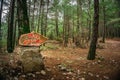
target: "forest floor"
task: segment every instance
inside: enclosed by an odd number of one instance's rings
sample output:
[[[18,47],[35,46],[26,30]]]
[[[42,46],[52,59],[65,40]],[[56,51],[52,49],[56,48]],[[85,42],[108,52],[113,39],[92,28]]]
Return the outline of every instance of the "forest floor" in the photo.
[[[44,58],[44,61],[46,72],[44,75],[37,75],[32,78],[26,79],[18,79],[21,80],[120,80],[120,45],[120,39],[116,39],[110,40],[112,39],[108,39],[107,38],[106,43],[98,43],[103,46],[105,47],[102,49],[97,49],[96,59],[94,60],[87,60],[88,50],[90,49],[84,49],[73,47],[75,48],[63,48],[60,44],[55,41],[54,41],[51,43],[44,45],[47,47],[42,47],[41,55],[42,54]]]
[[[120,47],[120,40],[118,39],[113,40],[109,39],[108,39],[105,44],[101,43],[98,44],[103,45],[104,45],[104,49],[97,49],[97,52],[96,59],[91,61],[89,60],[87,60],[88,50],[90,49],[72,48],[61,48],[63,47],[53,50],[48,50],[42,51],[42,54],[45,58],[45,66],[50,69],[50,72],[48,76],[50,79],[52,76],[53,80],[120,80]]]

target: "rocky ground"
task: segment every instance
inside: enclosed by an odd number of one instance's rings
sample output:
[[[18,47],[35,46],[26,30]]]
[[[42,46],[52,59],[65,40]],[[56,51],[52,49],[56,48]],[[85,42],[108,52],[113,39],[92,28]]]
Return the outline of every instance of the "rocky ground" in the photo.
[[[42,50],[41,53],[44,59],[45,69],[40,71],[32,72],[25,73],[21,72],[16,75],[15,73],[16,73],[14,69],[8,68],[8,66],[4,66],[1,64],[5,64],[9,59],[7,58],[8,54],[1,54],[0,56],[1,70],[1,74],[0,76],[4,75],[3,72],[8,71],[4,74],[7,74],[7,80],[120,80],[120,59],[120,40],[118,39],[113,40],[109,39],[108,39],[105,44],[100,42],[97,50],[96,59],[91,61],[87,60],[86,58],[88,54],[88,47],[87,49],[83,49],[74,47],[70,48],[63,48],[59,43],[53,42],[49,44],[46,44],[45,47],[41,47]],[[15,74],[10,74],[13,73]],[[1,80],[2,80],[2,78],[0,79]],[[17,71],[19,71],[18,69]],[[5,80],[4,78],[3,80]]]

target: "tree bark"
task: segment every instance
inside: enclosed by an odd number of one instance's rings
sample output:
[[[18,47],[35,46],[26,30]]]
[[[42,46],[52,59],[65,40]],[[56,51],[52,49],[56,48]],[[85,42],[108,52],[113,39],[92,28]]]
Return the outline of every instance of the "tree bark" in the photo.
[[[82,1],[81,0],[77,0],[77,25],[76,32],[77,32],[75,44],[77,45],[75,46],[80,46],[81,44],[81,40],[80,42],[81,36],[80,32],[81,34],[82,32]]]
[[[34,19],[35,14],[34,16],[35,8],[35,4],[36,0],[33,0],[34,4],[33,2],[33,9],[32,18],[31,27],[31,31],[34,31],[35,30],[34,23],[35,22]]]
[[[44,26],[44,4],[43,2],[41,9],[42,7],[41,12],[42,10],[41,15],[41,35],[45,34],[44,33],[44,28],[43,30]]]
[[[56,33],[57,39],[59,35],[58,24],[58,10],[57,6],[59,2],[56,0],[54,0],[55,10],[55,23],[56,29]]]
[[[90,47],[87,59],[90,60],[94,60],[95,58],[96,51],[96,47],[98,36],[98,31],[99,17],[99,0],[94,0],[94,18],[93,29],[92,40],[90,44]]]
[[[105,8],[105,4],[103,4],[103,22],[104,20],[103,27],[103,33],[102,37],[103,35],[102,42],[105,43],[106,31],[106,21]],[[101,1],[104,3],[104,0]]]
[[[2,52],[1,47],[2,49],[2,44],[1,46],[2,42],[2,33],[1,22],[2,12],[3,4],[3,0],[1,0],[0,13],[0,52]]]
[[[89,31],[88,42],[91,38],[91,17],[90,8],[91,0],[88,0],[88,7],[89,11],[88,9],[88,17],[89,15],[88,23]]]
[[[46,19],[48,19],[47,14],[48,16],[48,12],[49,0],[47,0],[46,5],[47,6],[45,14],[45,25],[44,32],[44,36],[46,36],[47,28],[48,24],[48,20]]]
[[[37,32],[41,31],[40,30],[40,23],[41,13],[43,0],[40,0],[39,5],[39,12],[38,19],[38,23]]]
[[[8,30],[7,43],[7,49],[8,53],[12,53],[14,49],[14,46],[12,45],[15,45],[13,41],[14,41],[15,38],[13,36],[14,32],[13,34],[14,30],[14,24],[13,26],[14,22],[14,12],[15,0],[11,0],[9,14],[9,19],[8,26]]]
[[[17,0],[17,7],[18,21],[18,30],[19,28],[18,32],[19,30],[18,34],[19,32],[19,38],[20,36],[21,35],[27,33],[31,32],[30,31],[29,20],[27,10],[27,5],[26,0]]]

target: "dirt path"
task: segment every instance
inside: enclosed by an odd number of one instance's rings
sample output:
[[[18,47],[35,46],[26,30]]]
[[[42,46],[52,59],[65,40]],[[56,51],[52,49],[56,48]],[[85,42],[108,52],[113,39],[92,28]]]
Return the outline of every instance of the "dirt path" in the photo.
[[[104,44],[100,43],[103,45],[105,45],[105,49],[97,49],[97,54],[96,59],[92,61],[88,61],[86,58],[88,53],[88,49],[84,49],[76,48],[75,49],[69,48],[60,48],[55,50],[51,50],[43,51],[42,54],[45,58],[45,64],[48,69],[50,69],[52,76],[49,77],[52,78],[55,80],[120,80],[119,68],[120,64],[120,41],[106,40],[108,41]],[[64,70],[62,70],[61,67],[64,68],[66,69]],[[70,71],[68,70],[71,69]]]
[[[29,73],[35,76],[33,77],[30,76],[30,78],[26,77],[21,79],[18,78],[18,80],[120,80],[120,45],[120,40],[117,41],[113,40],[109,40],[111,39],[107,40],[105,44],[101,43],[99,44],[101,45],[105,48],[103,49],[97,49],[96,55],[96,59],[91,61],[86,59],[88,54],[88,50],[90,49],[72,48],[63,48],[58,44],[60,43],[53,42],[45,46],[49,46],[49,48],[48,47],[44,50],[41,51],[42,54],[44,58],[44,62],[46,71],[46,74],[44,75],[37,74],[33,73]],[[0,54],[0,64],[1,64],[6,61],[9,61],[6,59],[8,59],[7,55]],[[22,76],[28,76],[23,74]],[[52,47],[51,49],[50,47],[51,45]]]

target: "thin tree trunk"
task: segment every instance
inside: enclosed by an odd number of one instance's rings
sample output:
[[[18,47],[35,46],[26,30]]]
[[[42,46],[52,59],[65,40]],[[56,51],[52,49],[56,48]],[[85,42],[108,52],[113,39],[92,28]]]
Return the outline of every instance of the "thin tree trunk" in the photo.
[[[76,33],[77,31],[76,39],[75,44],[76,42],[76,46],[80,46],[81,42],[80,40],[81,38],[81,34],[79,33],[82,33],[82,4],[81,0],[77,0],[77,24]]]
[[[10,6],[9,17],[10,17],[9,20],[8,26],[8,30],[7,43],[7,49],[8,53],[12,53],[14,49],[14,45],[13,47],[14,43],[13,41],[14,41],[13,35],[14,33],[13,34],[14,30],[14,24],[13,26],[14,22],[14,12],[15,0],[11,0]]]
[[[30,26],[30,28],[31,28],[30,22],[31,22],[31,0],[29,0],[28,10],[30,11],[28,13],[29,14],[29,26]],[[31,30],[31,29],[30,30]]]
[[[74,38],[74,27],[75,23],[74,18],[74,11],[73,12],[72,11],[73,15],[72,23],[73,21],[72,25],[73,23],[72,28],[72,35],[73,43],[75,41]]]
[[[2,33],[1,22],[2,12],[3,4],[3,0],[1,0],[0,13],[0,52],[2,52],[2,48],[1,50],[2,46],[2,44],[1,46],[2,42]]]
[[[88,22],[89,31],[88,42],[91,38],[91,19],[90,6],[91,2],[92,1],[88,0],[88,5],[89,7],[88,14],[89,17]]]
[[[44,35],[44,28],[43,30],[44,26],[44,6],[43,4],[41,15],[41,34]]]
[[[67,41],[68,43],[67,36],[68,38],[67,33],[67,23],[66,19],[67,21],[66,9],[64,11],[64,17],[63,30],[63,43],[64,47],[67,47]]]
[[[48,17],[47,16],[48,12],[49,0],[47,0],[47,5],[45,17],[45,25],[44,32],[44,36],[46,36],[46,31],[47,33],[46,29],[47,31],[48,22],[47,21]]]
[[[98,32],[99,18],[99,0],[94,0],[94,18],[93,29],[92,40],[90,44],[90,47],[87,59],[90,60],[94,60],[95,58],[96,51],[96,47],[98,36]]]
[[[55,14],[55,18],[56,30],[56,35],[58,38],[59,33],[58,28],[58,11],[56,10]]]
[[[34,4],[32,5],[34,5],[33,9],[32,18],[31,27],[31,31],[34,31],[35,27],[34,26],[34,21],[35,23],[34,18],[35,14],[34,16],[35,8],[35,0],[33,0]]]
[[[40,0],[39,4],[40,2],[39,7],[39,12],[38,19],[38,23],[37,32],[41,31],[40,30],[40,23],[41,13],[43,0]]]
[[[103,6],[103,18],[104,22],[103,27],[103,33],[102,37],[103,35],[102,42],[105,43],[105,39],[106,35],[105,37],[106,33],[106,21],[105,8],[105,3]],[[104,0],[101,1],[104,3]]]
[[[58,24],[58,11],[57,6],[59,2],[56,0],[54,0],[55,10],[55,24],[56,28],[55,28],[57,39],[59,35]]]

